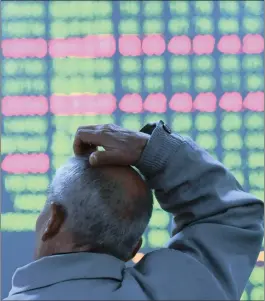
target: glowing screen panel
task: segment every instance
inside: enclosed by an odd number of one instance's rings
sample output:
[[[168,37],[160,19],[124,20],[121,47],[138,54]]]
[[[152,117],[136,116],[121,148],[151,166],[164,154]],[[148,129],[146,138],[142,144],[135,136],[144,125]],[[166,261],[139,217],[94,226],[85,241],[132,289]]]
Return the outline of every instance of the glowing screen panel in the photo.
[[[4,232],[25,232],[34,230],[36,218],[46,199],[46,190],[56,169],[72,155],[73,136],[78,126],[103,123],[114,123],[138,131],[145,123],[163,119],[175,131],[191,137],[231,169],[244,188],[263,199],[264,185],[264,133],[263,129],[264,115],[264,60],[263,2],[259,1],[55,1],[6,1],[1,3],[2,15],[2,138],[1,142],[2,156],[2,177],[3,196],[1,228]],[[170,216],[161,209],[156,201],[152,219],[144,237],[143,253],[162,246],[170,237]],[[264,252],[261,251],[257,265],[242,298],[246,300],[263,300],[264,276],[263,278]]]

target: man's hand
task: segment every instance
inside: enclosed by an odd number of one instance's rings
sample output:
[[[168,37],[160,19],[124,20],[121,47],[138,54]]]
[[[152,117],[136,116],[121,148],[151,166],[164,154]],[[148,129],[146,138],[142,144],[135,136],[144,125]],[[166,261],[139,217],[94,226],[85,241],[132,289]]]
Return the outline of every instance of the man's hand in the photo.
[[[112,124],[105,125],[87,126],[78,128],[75,138],[73,147],[75,155],[90,155],[89,160],[91,165],[95,166],[106,165],[135,165],[140,158],[146,144],[150,136],[144,133],[131,131]],[[104,151],[98,151],[96,147],[101,146],[106,150]]]

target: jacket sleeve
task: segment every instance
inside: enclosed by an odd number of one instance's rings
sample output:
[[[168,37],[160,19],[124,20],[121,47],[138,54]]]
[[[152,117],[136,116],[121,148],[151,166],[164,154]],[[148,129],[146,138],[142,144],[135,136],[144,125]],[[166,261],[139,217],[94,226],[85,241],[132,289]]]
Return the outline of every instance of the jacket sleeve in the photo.
[[[239,300],[242,294],[249,277],[254,267],[261,247],[263,235],[263,213],[264,207],[263,202],[252,195],[244,191],[230,171],[212,157],[189,138],[184,138],[177,134],[171,134],[164,130],[163,124],[158,123],[138,163],[137,167],[146,178],[150,188],[154,189],[156,197],[162,208],[173,215],[173,228],[172,237],[165,247],[176,250],[176,254],[180,254],[191,257],[208,271],[217,282],[227,299]],[[190,291],[194,290],[192,279],[192,272],[190,276],[191,281],[189,285]]]

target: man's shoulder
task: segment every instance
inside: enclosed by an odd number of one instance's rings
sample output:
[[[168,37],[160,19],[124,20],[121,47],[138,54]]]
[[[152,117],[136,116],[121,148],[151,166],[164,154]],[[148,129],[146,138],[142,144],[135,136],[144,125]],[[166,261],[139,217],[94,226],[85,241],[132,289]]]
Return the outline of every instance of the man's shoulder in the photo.
[[[192,281],[192,275],[201,275],[207,282],[207,278],[211,283],[214,278],[210,271],[208,270],[206,265],[203,264],[190,254],[181,250],[177,250],[169,248],[162,248],[146,254],[144,256],[139,262],[132,267],[127,268],[128,272],[135,276],[141,274],[148,278],[159,278],[170,279],[171,276],[175,279],[181,279],[187,281],[189,280]]]

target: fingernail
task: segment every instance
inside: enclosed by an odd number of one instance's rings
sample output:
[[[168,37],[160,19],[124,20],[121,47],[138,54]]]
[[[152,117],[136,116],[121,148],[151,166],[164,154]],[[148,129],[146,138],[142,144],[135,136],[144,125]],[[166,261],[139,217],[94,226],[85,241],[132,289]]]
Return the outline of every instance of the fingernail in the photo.
[[[97,162],[96,157],[96,156],[92,154],[89,159],[91,165],[92,165],[96,164],[96,160]]]

